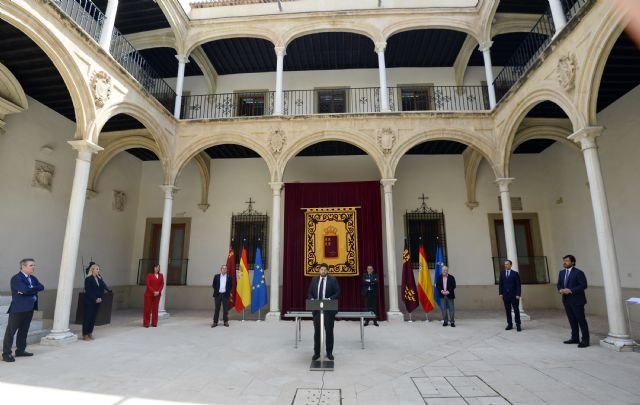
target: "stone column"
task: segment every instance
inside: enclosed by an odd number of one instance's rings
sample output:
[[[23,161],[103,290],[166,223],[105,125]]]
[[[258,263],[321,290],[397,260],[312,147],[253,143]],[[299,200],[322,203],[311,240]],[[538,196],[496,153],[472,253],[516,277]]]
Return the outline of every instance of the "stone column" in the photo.
[[[178,68],[176,87],[176,97],[174,109],[174,116],[178,119],[180,119],[181,108],[183,88],[185,69],[186,63],[189,63],[189,57],[186,55],[175,55],[179,63]]]
[[[283,75],[284,57],[286,54],[286,47],[276,46],[275,50],[277,58],[276,75],[276,84],[275,93],[274,108],[273,115],[283,115]]]
[[[389,96],[387,87],[386,68],[385,61],[385,57],[384,53],[386,48],[386,42],[379,42],[375,44],[375,51],[378,55],[379,73],[379,88],[381,108],[381,112],[390,112],[389,101]]]
[[[512,260],[513,269],[519,270],[518,256],[513,219],[510,196],[509,185],[515,178],[497,178],[496,182],[499,186],[502,209],[503,223],[507,253],[507,259]],[[519,309],[521,320],[530,320],[530,316],[525,313],[523,305],[523,298],[520,296],[519,305]]]
[[[397,319],[402,320],[404,315],[399,311],[398,290],[398,283],[396,267],[397,261],[395,250],[394,221],[393,200],[392,187],[398,179],[380,179],[384,189],[385,215],[385,220],[386,238],[385,238],[387,258],[387,270],[389,298],[388,320]]]
[[[619,351],[627,351],[639,346],[630,337],[622,296],[618,265],[603,178],[598,155],[596,139],[603,131],[604,127],[586,127],[572,134],[569,138],[580,145],[583,152],[594,214],[596,233],[603,278],[609,328],[608,335],[600,341],[600,345]]]
[[[75,140],[68,143],[77,151],[76,164],[71,193],[63,246],[52,330],[48,335],[42,338],[41,343],[45,345],[60,345],[75,342],[78,337],[69,330],[69,321],[72,301],[73,287],[76,268],[79,244],[89,176],[91,164],[92,155],[104,149],[88,140]]]
[[[555,32],[554,36],[558,34],[567,24],[566,18],[561,1],[559,0],[549,0],[550,7],[555,28]]]
[[[488,41],[483,43],[479,44],[479,49],[483,55],[485,71],[485,75],[488,88],[490,108],[494,109],[496,105],[496,98],[494,84],[494,79],[490,51],[493,41]]]
[[[265,320],[280,320],[280,307],[279,303],[280,293],[280,281],[281,267],[280,263],[281,243],[281,191],[284,183],[280,182],[272,182],[268,184],[271,186],[273,193],[271,231],[271,238],[270,259],[269,270],[271,271],[270,288],[270,310],[266,315]]]
[[[118,5],[118,0],[108,0],[107,7],[104,18],[101,32],[99,40],[99,46],[103,49],[108,53],[110,53],[110,48],[116,16]]]
[[[160,270],[164,277],[166,284],[168,279],[167,277],[170,236],[172,220],[172,208],[174,195],[179,189],[173,185],[161,185],[160,187],[164,192],[164,205],[162,221],[161,235],[159,259]],[[165,286],[164,291],[160,298],[159,307],[159,317],[164,318],[169,317],[169,313],[165,309],[165,302],[168,289],[166,285]]]

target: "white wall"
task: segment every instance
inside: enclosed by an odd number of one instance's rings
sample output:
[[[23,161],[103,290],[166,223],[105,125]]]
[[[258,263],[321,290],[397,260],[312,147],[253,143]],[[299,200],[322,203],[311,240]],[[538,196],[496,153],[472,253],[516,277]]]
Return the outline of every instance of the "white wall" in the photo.
[[[72,139],[75,132],[75,124],[29,97],[29,109],[24,113],[7,116],[4,136],[0,135],[0,220],[0,291],[10,291],[9,278],[19,270],[18,261],[25,257],[35,257],[37,267],[36,274],[48,291],[56,289],[76,154],[67,142]],[[141,165],[139,160],[127,154],[123,154],[116,157],[101,176],[99,186],[100,194],[86,204],[79,254],[87,263],[91,256],[102,265],[107,282],[111,285],[126,284],[132,243]],[[40,160],[56,166],[52,192],[31,186],[35,160]],[[124,212],[114,211],[111,206],[113,189],[127,192],[128,202]],[[79,272],[74,283],[76,287],[82,286],[83,280]],[[54,150],[50,154],[41,149],[47,144]]]

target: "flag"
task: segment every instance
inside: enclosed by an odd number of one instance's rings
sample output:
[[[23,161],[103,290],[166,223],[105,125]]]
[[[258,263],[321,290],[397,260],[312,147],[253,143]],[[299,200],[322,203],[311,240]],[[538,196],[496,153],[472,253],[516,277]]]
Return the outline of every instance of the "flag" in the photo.
[[[228,308],[235,308],[236,276],[237,278],[236,272],[235,255],[232,244],[230,246],[228,256],[226,264],[227,270],[227,276],[231,277],[232,283],[232,287],[229,296],[229,304]]]
[[[410,313],[418,307],[418,303],[416,285],[410,258],[410,254],[405,241],[405,247],[403,253],[402,287],[402,298],[408,312]]]
[[[420,269],[418,281],[418,295],[419,301],[426,314],[436,308],[435,307],[434,291],[425,251],[422,243],[419,250],[419,265]]]
[[[260,247],[257,247],[256,251],[252,286],[251,297],[251,312],[254,313],[262,307],[267,304],[267,290],[265,276],[263,267]]]
[[[236,312],[240,312],[251,305],[251,284],[249,279],[248,264],[246,248],[243,246],[241,254],[241,258],[239,268],[239,273],[237,283],[235,305]]]
[[[442,248],[438,244],[436,252],[436,260],[434,280],[434,294],[435,300],[438,306],[442,308],[441,298],[437,290],[436,292],[435,281],[442,278],[442,268],[444,264],[443,261],[443,255]]]

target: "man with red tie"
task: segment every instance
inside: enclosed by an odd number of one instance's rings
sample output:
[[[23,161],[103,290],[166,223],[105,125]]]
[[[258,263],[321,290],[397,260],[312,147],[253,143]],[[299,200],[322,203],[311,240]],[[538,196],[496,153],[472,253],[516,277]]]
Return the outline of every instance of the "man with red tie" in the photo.
[[[148,328],[150,324],[154,327],[157,327],[158,321],[159,302],[164,285],[164,278],[162,273],[160,273],[160,267],[157,263],[153,269],[153,273],[147,274],[146,281],[146,288],[144,296],[143,322],[143,326]]]

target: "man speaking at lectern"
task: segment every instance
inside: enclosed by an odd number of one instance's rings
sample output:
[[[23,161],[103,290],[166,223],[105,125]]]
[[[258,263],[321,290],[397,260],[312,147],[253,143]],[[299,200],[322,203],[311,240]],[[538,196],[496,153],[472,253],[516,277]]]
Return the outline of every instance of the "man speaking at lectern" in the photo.
[[[336,277],[328,275],[328,265],[322,262],[319,266],[320,277],[313,277],[308,293],[308,299],[321,300],[336,300],[339,298],[340,290]],[[326,337],[326,351],[328,360],[335,360],[332,353],[334,341],[333,330],[336,311],[324,311],[324,318]],[[320,335],[321,331],[320,326],[320,311],[313,311],[314,335],[314,354],[311,360],[317,360],[320,356]]]

